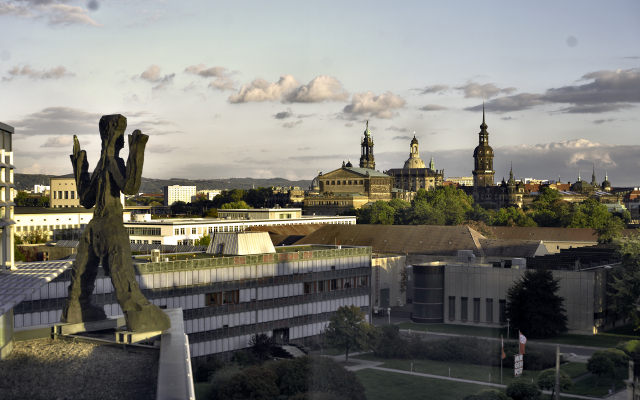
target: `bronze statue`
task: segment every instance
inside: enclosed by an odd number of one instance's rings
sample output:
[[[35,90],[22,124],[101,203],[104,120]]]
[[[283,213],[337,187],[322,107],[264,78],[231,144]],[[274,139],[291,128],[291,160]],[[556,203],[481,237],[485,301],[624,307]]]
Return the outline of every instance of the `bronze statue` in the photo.
[[[149,137],[136,130],[129,137],[129,156],[126,166],[119,153],[124,146],[124,134],[127,124],[126,118],[119,114],[103,116],[100,120],[99,127],[102,144],[101,157],[92,175],[88,174],[88,163],[85,150],[80,150],[79,140],[74,136],[73,154],[71,156],[80,204],[88,209],[95,205],[94,215],[85,230],[78,246],[78,254],[73,266],[71,283],[68,290],[68,296],[61,318],[61,322],[78,323],[107,319],[103,308],[90,303],[99,264],[101,260],[105,274],[110,276],[119,303],[125,315],[127,330],[137,332],[161,331],[170,328],[170,321],[167,315],[144,297],[135,279],[128,233],[123,224],[123,208],[120,198],[120,193],[132,195],[137,193],[141,183],[145,147]]]

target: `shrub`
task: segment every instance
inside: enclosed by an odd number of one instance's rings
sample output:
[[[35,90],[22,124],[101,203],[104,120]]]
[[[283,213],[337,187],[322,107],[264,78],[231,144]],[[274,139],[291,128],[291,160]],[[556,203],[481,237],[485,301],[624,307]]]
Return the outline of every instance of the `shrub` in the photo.
[[[235,375],[221,384],[217,390],[218,400],[249,399],[276,399],[280,392],[276,384],[277,375],[268,368],[258,367],[249,367],[241,373]]]
[[[196,365],[194,375],[194,382],[205,382],[209,381],[211,375],[220,369],[224,367],[224,364],[221,360],[213,359],[205,363]]]
[[[246,353],[242,351],[236,351],[234,354],[233,358],[233,362],[243,367],[247,365],[248,361],[248,357]]]
[[[218,400],[218,391],[221,386],[226,382],[235,376],[241,374],[242,370],[239,365],[235,364],[231,364],[219,369],[214,373],[210,376],[211,392],[211,400]]]
[[[463,400],[507,400],[507,397],[504,392],[494,389],[486,389],[481,391],[474,395],[470,395],[466,396]]]
[[[536,385],[532,383],[525,380],[519,379],[514,379],[507,387],[506,392],[506,396],[510,397],[514,400],[537,400],[541,393],[538,389]]]

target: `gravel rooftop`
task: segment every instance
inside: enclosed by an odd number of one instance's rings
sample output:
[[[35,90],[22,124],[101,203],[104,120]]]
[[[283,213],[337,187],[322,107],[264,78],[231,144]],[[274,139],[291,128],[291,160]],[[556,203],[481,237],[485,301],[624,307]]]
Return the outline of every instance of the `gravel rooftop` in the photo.
[[[119,347],[70,342],[61,340],[44,339],[16,343],[12,355],[4,361],[0,362],[0,399],[52,399],[67,400],[90,399],[130,399],[143,400],[156,398],[159,352],[130,352]]]

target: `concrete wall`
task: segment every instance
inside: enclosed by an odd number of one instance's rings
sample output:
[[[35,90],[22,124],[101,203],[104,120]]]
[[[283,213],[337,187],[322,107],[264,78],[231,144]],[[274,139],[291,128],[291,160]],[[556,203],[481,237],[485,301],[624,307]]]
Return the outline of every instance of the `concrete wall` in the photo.
[[[572,242],[568,241],[543,241],[543,243],[547,249],[550,254],[558,254],[562,249],[566,249],[584,247],[590,246],[597,245],[597,239],[592,242],[576,241]]]
[[[505,300],[508,288],[524,274],[525,270],[505,268],[490,268],[459,266],[446,266],[445,273],[444,313],[446,323],[494,327],[505,326],[499,322],[499,308],[500,300]],[[553,271],[553,276],[560,279],[560,289],[558,295],[564,298],[564,306],[567,312],[569,333],[593,334],[613,326],[613,321],[610,316],[609,321],[604,317],[596,318],[594,313],[605,313],[607,308],[606,297],[606,282],[609,269],[602,268],[588,271]],[[461,297],[468,297],[468,317],[466,323],[461,320]],[[476,297],[480,299],[480,317],[479,322],[473,322],[473,301]],[[486,299],[493,299],[493,323],[487,322]],[[452,321],[449,316],[449,296],[455,296],[455,317]]]
[[[390,289],[390,306],[399,306],[397,299],[400,298],[403,304],[407,304],[406,296],[407,292],[400,293],[400,272],[406,268],[406,256],[385,256],[372,259],[372,305],[375,307],[380,307],[380,289]]]
[[[9,356],[13,348],[13,309],[11,309],[1,316],[0,314],[0,360],[2,360]]]

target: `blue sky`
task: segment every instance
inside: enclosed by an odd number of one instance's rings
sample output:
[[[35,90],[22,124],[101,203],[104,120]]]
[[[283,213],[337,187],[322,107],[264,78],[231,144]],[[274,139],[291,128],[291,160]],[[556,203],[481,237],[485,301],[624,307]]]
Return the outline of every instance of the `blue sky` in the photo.
[[[486,99],[487,118],[497,177],[507,176],[511,160],[517,176],[576,181],[578,172],[590,177],[593,164],[601,181],[606,168],[613,185],[639,185],[640,151],[638,121],[640,97],[640,1],[599,2],[581,1],[553,2],[320,2],[102,1],[0,0],[0,121],[16,126],[15,162],[20,172],[60,174],[72,171],[69,159],[73,134],[77,134],[91,161],[99,159],[98,119],[104,114],[122,113],[129,119],[129,130],[140,129],[150,137],[143,176],[158,178],[284,177],[291,179],[311,179],[319,170],[327,172],[340,166],[344,159],[358,160],[360,140],[367,117],[374,137],[377,170],[400,167],[408,156],[409,142],[415,130],[424,160],[433,154],[437,169],[445,169],[445,176],[470,175],[481,115],[482,96]]]

